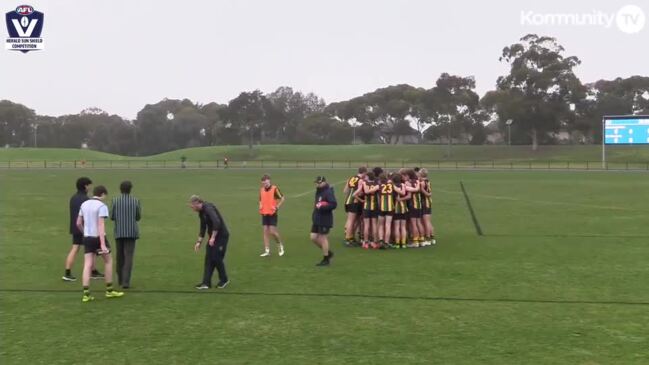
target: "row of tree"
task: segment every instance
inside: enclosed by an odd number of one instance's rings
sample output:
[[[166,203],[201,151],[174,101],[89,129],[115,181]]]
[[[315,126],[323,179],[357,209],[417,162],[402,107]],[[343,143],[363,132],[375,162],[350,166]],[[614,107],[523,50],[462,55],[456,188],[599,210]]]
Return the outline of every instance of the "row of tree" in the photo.
[[[346,101],[326,104],[323,99],[312,93],[305,94],[288,87],[281,87],[268,95],[260,91],[244,92],[225,105],[212,102],[204,105],[187,100],[164,100],[144,107],[133,121],[90,107],[78,114],[55,117],[38,115],[28,107],[6,100],[0,101],[0,146],[77,147],[83,146],[102,151],[127,155],[145,155],[189,147],[229,144],[283,143],[298,144],[401,143],[421,143],[425,142],[485,144],[501,141],[506,134],[514,144],[531,144],[535,150],[538,144],[557,143],[561,134],[578,143],[598,143],[601,139],[601,120],[603,115],[649,114],[649,77],[636,76],[583,84],[572,71],[581,62],[577,57],[564,55],[564,48],[553,38],[529,34],[519,42],[504,48],[500,60],[510,66],[509,73],[498,78],[496,89],[488,92],[481,99],[476,92],[474,78],[443,73],[430,89],[401,85],[389,86]]]

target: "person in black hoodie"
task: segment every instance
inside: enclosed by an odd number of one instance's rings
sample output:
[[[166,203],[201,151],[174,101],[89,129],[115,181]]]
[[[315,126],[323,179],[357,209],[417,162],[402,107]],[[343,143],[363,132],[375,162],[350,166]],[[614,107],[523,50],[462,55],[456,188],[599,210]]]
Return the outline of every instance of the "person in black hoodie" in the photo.
[[[222,289],[226,287],[230,281],[227,274],[224,261],[227,249],[229,238],[229,232],[221,214],[214,204],[205,201],[197,195],[190,196],[190,206],[192,210],[198,213],[200,224],[200,231],[194,247],[195,252],[199,251],[202,243],[206,234],[208,235],[208,243],[206,247],[204,266],[204,273],[202,282],[196,285],[196,289],[203,290],[211,288],[211,282],[214,269],[216,269],[219,276],[218,289]]]
[[[333,188],[328,184],[324,176],[318,176],[315,181],[316,186],[315,199],[315,204],[312,216],[312,225],[310,238],[322,251],[324,259],[315,266],[328,266],[333,256],[333,252],[329,250],[328,234],[333,225],[333,211],[337,206],[337,202],[335,197]]]

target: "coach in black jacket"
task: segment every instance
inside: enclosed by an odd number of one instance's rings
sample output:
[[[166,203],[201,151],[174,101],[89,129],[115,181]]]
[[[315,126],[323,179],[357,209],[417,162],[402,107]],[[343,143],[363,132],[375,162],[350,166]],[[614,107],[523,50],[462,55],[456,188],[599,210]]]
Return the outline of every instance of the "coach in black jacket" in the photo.
[[[210,289],[212,276],[215,268],[218,271],[219,279],[217,286],[220,289],[224,288],[230,283],[227,275],[224,262],[229,236],[229,232],[225,223],[218,209],[211,203],[203,201],[199,196],[193,195],[190,199],[190,206],[194,211],[198,213],[200,221],[200,231],[198,239],[194,247],[195,252],[199,250],[206,232],[209,237],[206,249],[203,280],[195,288],[201,290]]]
[[[310,238],[317,246],[321,248],[323,255],[323,260],[316,266],[328,266],[333,256],[333,252],[329,250],[328,234],[333,225],[333,212],[336,208],[337,204],[333,188],[327,182],[325,176],[318,176],[315,181],[316,186],[315,201],[314,209],[312,215],[312,225]]]

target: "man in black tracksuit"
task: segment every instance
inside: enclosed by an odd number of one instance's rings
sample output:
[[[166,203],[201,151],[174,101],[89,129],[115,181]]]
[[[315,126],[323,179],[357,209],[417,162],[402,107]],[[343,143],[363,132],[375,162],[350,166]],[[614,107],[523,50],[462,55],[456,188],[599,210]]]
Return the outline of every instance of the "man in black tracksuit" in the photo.
[[[202,290],[210,288],[212,276],[215,268],[218,272],[219,278],[217,288],[221,289],[226,287],[230,283],[225,268],[224,260],[227,248],[227,244],[229,239],[229,233],[226,225],[218,209],[211,203],[203,201],[199,196],[194,195],[190,199],[190,205],[193,210],[199,214],[200,224],[200,231],[199,236],[194,248],[197,253],[199,250],[206,232],[209,236],[205,254],[204,273],[202,282],[197,285],[196,289]]]
[[[310,239],[322,250],[323,256],[323,260],[316,266],[328,266],[333,255],[333,252],[329,250],[328,234],[333,225],[333,212],[336,208],[337,204],[333,188],[327,182],[324,176],[318,176],[315,181],[316,187],[315,200],[315,204],[312,216],[312,224]]]

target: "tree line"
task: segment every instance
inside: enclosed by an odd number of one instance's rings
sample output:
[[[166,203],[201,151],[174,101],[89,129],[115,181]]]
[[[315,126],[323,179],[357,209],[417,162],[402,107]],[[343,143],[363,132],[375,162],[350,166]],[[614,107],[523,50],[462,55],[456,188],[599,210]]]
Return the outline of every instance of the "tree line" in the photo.
[[[403,84],[385,87],[348,100],[328,104],[319,96],[294,90],[290,87],[281,87],[268,94],[258,90],[243,92],[226,104],[215,103],[201,104],[187,100],[165,99],[155,104],[149,104],[139,111],[135,120],[128,120],[96,108],[88,108],[78,114],[55,117],[39,115],[26,106],[6,100],[0,101],[0,146],[15,147],[86,147],[96,150],[125,155],[147,155],[183,148],[215,145],[260,144],[441,143],[483,144],[488,143],[503,143],[505,136],[514,144],[538,145],[559,143],[563,139],[571,143],[600,143],[602,136],[601,120],[604,115],[649,114],[649,77],[639,76],[582,83],[572,70],[582,62],[575,56],[566,56],[564,49],[555,38],[530,34],[502,50],[500,61],[509,65],[509,73],[498,77],[495,88],[481,97],[475,92],[475,79],[471,76],[441,74],[430,89]]]

